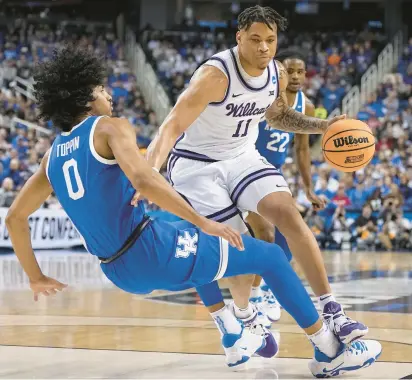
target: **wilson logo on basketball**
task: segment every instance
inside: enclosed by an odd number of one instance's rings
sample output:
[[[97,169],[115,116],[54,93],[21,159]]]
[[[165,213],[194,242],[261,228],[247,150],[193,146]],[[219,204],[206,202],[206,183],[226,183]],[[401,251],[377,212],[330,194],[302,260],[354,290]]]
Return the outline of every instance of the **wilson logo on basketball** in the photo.
[[[347,136],[349,137],[344,137],[338,138],[333,140],[335,147],[337,148],[341,147],[345,145],[356,145],[362,143],[369,143],[369,141],[367,137],[363,137],[355,138],[352,136]]]
[[[345,162],[343,163],[347,164],[351,164],[361,162],[364,160],[364,154],[360,154],[362,155],[354,156],[350,156],[346,157]]]

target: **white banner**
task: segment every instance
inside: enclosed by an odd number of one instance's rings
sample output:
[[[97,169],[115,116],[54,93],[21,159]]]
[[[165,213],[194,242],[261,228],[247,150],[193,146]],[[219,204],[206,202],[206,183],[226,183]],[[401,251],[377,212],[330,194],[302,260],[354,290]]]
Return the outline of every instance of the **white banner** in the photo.
[[[42,249],[65,248],[76,246],[83,245],[81,237],[64,211],[59,209],[40,209],[29,217],[29,224],[31,232],[31,238],[33,249]],[[12,247],[8,232],[5,223],[8,208],[0,208],[0,248],[10,248]]]

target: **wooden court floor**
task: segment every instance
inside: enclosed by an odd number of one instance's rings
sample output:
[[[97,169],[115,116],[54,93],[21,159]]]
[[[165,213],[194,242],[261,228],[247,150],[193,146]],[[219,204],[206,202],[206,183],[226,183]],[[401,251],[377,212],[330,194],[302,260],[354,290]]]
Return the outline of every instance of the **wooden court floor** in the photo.
[[[243,379],[312,378],[306,366],[313,350],[304,335],[287,313],[283,312],[281,320],[272,326],[272,330],[280,339],[280,354],[274,359],[252,358],[247,372],[231,372],[225,366],[217,330],[195,292],[191,290],[174,294],[158,292],[143,297],[127,294],[116,289],[104,278],[97,261],[91,256],[77,251],[38,252],[39,263],[46,273],[68,283],[70,288],[57,296],[34,303],[25,277],[13,255],[0,255],[0,378],[205,378],[209,379],[226,378]],[[400,379],[412,375],[412,253],[354,253],[324,252],[325,261],[335,295],[344,306],[349,315],[366,323],[370,329],[369,337],[380,341],[383,346],[383,353],[378,364],[348,377],[363,378]],[[226,289],[225,296],[230,297]]]

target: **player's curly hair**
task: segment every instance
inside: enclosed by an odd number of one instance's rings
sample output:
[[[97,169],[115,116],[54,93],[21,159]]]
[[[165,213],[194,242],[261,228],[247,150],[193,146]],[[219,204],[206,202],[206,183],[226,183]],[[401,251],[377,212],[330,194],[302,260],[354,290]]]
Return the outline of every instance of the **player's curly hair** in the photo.
[[[59,50],[55,50],[51,60],[40,64],[36,67],[34,77],[34,93],[40,113],[39,118],[46,120],[51,120],[56,127],[64,131],[69,131],[74,125],[78,123],[81,117],[92,109],[86,104],[94,100],[93,91],[95,87],[103,84],[106,73],[102,63],[103,61],[88,51],[77,48],[73,45],[68,45]]]
[[[243,29],[248,30],[253,23],[264,23],[271,29],[273,29],[273,24],[276,24],[278,29],[282,31],[286,30],[287,24],[287,19],[282,16],[278,13],[271,7],[262,7],[257,5],[252,7],[247,8],[239,14],[238,19],[238,28],[239,30]]]
[[[286,49],[288,50],[283,50],[277,53],[275,59],[283,63],[285,60],[290,59],[298,59],[302,61],[306,64],[306,56],[301,51],[292,49]]]

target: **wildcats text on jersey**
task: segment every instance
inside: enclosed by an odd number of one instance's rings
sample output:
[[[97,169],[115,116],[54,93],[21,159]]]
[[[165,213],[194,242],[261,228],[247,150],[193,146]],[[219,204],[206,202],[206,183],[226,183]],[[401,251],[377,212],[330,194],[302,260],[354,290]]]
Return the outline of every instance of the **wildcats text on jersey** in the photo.
[[[239,117],[252,116],[261,115],[265,113],[266,111],[270,106],[270,104],[267,106],[263,108],[256,108],[256,102],[252,102],[254,103],[246,103],[246,105],[243,103],[239,104],[229,103],[226,105],[226,109],[230,112],[226,113],[226,116]]]

